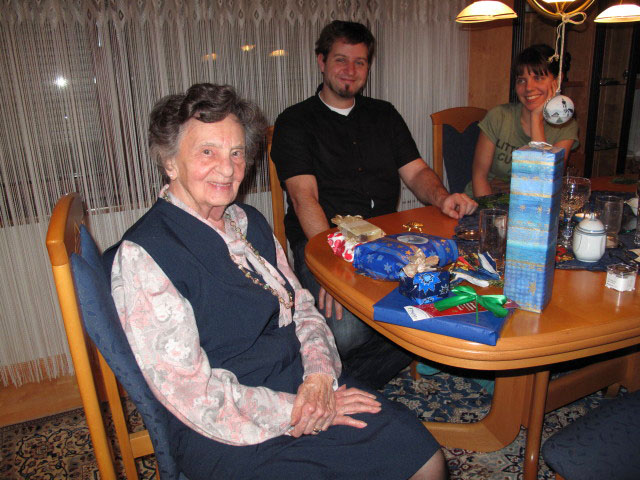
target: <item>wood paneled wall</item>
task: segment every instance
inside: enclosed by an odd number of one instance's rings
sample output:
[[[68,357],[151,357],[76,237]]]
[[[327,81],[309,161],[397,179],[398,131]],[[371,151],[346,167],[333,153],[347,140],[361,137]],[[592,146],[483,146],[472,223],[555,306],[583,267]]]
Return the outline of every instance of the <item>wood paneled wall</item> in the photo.
[[[488,109],[509,101],[510,72],[512,49],[513,21],[505,20],[465,26],[470,32],[469,65],[469,82],[468,105]],[[503,2],[513,7],[513,0],[503,0]]]

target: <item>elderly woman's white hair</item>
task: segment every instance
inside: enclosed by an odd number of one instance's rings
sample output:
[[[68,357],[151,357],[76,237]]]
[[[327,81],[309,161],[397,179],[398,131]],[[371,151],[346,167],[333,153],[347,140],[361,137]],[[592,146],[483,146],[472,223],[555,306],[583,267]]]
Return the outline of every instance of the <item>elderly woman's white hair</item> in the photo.
[[[164,173],[166,161],[177,153],[180,135],[184,124],[191,118],[207,123],[213,123],[223,120],[229,115],[234,115],[243,127],[245,133],[246,163],[250,166],[254,161],[264,136],[267,125],[266,121],[259,107],[253,103],[240,98],[233,87],[226,85],[216,85],[208,83],[192,85],[185,94],[171,95],[164,97],[156,103],[150,115],[149,136],[149,145],[151,157]]]

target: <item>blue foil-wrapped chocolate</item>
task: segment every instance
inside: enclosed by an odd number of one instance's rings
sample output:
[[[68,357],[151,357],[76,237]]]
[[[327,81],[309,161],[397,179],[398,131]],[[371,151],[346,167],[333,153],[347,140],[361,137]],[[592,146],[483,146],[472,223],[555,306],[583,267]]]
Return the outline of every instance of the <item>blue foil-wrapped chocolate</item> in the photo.
[[[355,248],[353,264],[357,272],[375,279],[395,281],[399,280],[402,268],[410,262],[410,257],[421,250],[427,258],[434,255],[438,257],[438,266],[443,266],[456,260],[458,256],[456,241],[431,235],[419,233],[403,233],[386,236],[376,240],[359,245]]]
[[[398,289],[400,293],[409,298],[417,304],[423,304],[432,303],[443,298],[447,297],[450,290],[450,272],[447,270],[437,270],[435,271],[428,271],[415,274],[413,277],[409,277],[403,271],[399,280],[399,285]]]

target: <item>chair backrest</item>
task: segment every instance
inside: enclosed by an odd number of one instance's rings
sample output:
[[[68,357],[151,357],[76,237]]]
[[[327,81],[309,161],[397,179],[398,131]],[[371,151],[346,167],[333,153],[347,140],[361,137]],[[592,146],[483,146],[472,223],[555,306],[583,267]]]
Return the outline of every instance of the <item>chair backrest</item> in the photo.
[[[79,241],[80,227],[85,221],[85,213],[80,197],[75,194],[69,194],[60,198],[53,211],[47,233],[46,242],[64,324],[80,393],[99,471],[102,479],[115,480],[116,476],[110,444],[107,437],[99,402],[96,381],[94,377],[95,366],[93,361],[94,355],[92,345],[87,342],[81,320],[75,294],[69,258],[72,253],[79,251]]]
[[[455,107],[431,114],[433,134],[433,170],[442,180],[444,176],[444,168],[446,168],[449,191],[453,193],[463,192],[466,185],[471,179],[471,171],[474,153],[479,131],[477,124],[486,114],[486,109],[474,107]]]
[[[276,168],[271,158],[271,150],[274,127],[272,126],[268,129],[266,138],[269,169],[269,179],[272,201],[273,223],[274,233],[284,250],[287,255],[287,242],[284,223],[285,209],[285,205],[284,194],[278,177]]]
[[[101,476],[105,479],[116,479],[115,469],[101,413],[96,385],[102,383],[109,404],[127,479],[139,478],[134,459],[155,453],[158,466],[158,474],[163,480],[179,478],[178,469],[170,454],[166,424],[166,412],[152,394],[138,367],[120,324],[110,290],[110,283],[102,264],[100,253],[84,224],[84,213],[79,195],[71,194],[61,198],[54,209],[47,236],[47,242],[57,290],[78,383]],[[129,432],[114,371],[140,412],[148,430]],[[92,364],[90,357],[97,344],[98,365]]]

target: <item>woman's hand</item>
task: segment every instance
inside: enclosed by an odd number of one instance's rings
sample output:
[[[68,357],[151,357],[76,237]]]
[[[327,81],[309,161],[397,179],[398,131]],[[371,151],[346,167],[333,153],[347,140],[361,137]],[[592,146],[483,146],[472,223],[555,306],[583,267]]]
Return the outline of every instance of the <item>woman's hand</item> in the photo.
[[[333,392],[332,386],[333,380],[329,375],[309,375],[304,383],[300,386],[293,407],[291,424],[294,428],[288,434],[297,438],[304,434],[316,434],[322,431],[326,431],[331,425],[343,425],[358,428],[363,428],[367,426],[366,422],[348,416],[360,413],[378,413],[381,409],[381,404],[375,399],[375,395],[356,388],[347,388],[344,384]],[[327,392],[319,385],[323,385],[327,378],[332,409],[327,406],[327,398],[323,394]]]
[[[544,108],[547,102],[556,95],[557,85],[558,87],[558,81],[556,77],[550,82],[548,83],[547,90],[544,102],[543,102],[531,112],[532,120],[539,117],[542,118]]]
[[[332,424],[337,414],[335,392],[333,390],[333,378],[325,374],[313,374],[306,377],[305,381],[300,385],[295,399],[291,416],[291,424],[294,428],[288,433],[297,438],[304,434],[317,434],[318,432],[327,430]]]
[[[355,388],[346,388],[346,385],[341,385],[335,393],[337,414],[333,421],[332,425],[344,425],[359,428],[363,428],[367,426],[366,422],[355,419],[349,416],[359,413],[378,413],[381,409],[381,404],[375,399],[375,395]]]

